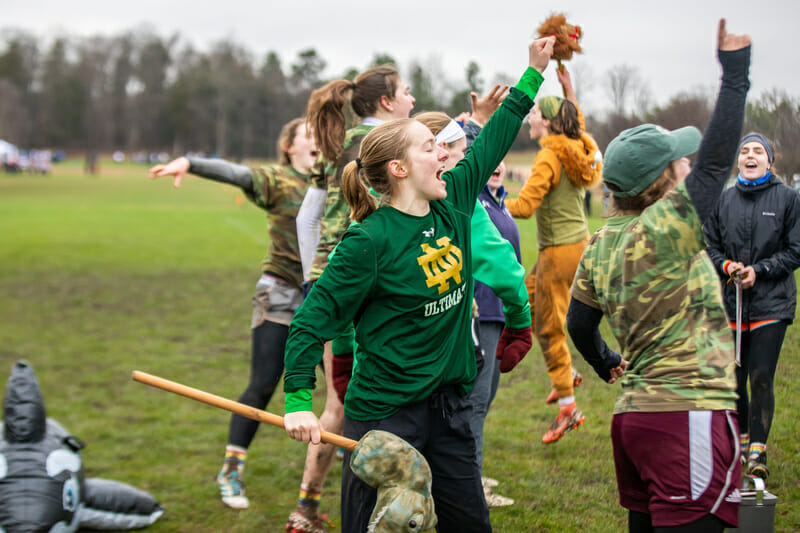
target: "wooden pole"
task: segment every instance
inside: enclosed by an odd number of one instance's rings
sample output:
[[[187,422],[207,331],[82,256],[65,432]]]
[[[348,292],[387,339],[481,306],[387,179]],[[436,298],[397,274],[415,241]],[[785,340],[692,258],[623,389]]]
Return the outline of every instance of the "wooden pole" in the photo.
[[[278,427],[284,428],[284,422],[283,417],[215,395],[143,372],[133,371],[132,380],[177,394],[220,408],[227,410],[251,419]],[[338,446],[351,451],[355,448],[357,441],[332,433],[321,431],[321,442]]]

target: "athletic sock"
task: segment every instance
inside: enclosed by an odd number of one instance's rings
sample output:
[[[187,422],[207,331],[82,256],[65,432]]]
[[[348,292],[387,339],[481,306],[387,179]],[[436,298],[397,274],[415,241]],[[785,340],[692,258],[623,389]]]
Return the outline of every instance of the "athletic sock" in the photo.
[[[239,446],[229,444],[226,446],[223,470],[225,473],[233,471],[235,469],[238,471],[241,476],[248,453],[246,449]]]
[[[569,397],[564,400],[570,399],[572,401],[563,405],[561,397],[559,400],[560,414],[564,415],[568,415],[572,413],[576,409],[577,405],[573,395]]]
[[[750,443],[749,452],[748,458],[751,460],[756,459],[760,456],[765,453],[766,449],[766,445],[763,443],[754,442]]]
[[[749,434],[740,434],[740,450],[742,456],[747,456],[749,451]]]
[[[306,484],[301,484],[298,500],[298,511],[307,518],[317,518],[317,511],[320,504],[321,492],[319,491],[309,489]]]

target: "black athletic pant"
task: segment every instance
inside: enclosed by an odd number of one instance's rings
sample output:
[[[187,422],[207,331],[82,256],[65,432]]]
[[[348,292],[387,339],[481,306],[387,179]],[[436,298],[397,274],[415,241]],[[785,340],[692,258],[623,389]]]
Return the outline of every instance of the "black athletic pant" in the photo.
[[[284,368],[284,357],[285,347],[288,335],[288,326],[269,321],[265,321],[252,330],[252,346],[250,380],[246,389],[238,401],[243,404],[263,410],[269,402],[281,378]],[[229,443],[247,449],[251,443],[259,426],[260,422],[234,414],[231,418],[229,432]]]
[[[489,514],[482,487],[480,470],[477,463],[475,439],[470,427],[471,407],[467,400],[459,396],[453,387],[446,387],[436,391],[427,399],[403,408],[385,420],[357,421],[345,416],[344,436],[357,440],[371,429],[385,430],[403,438],[425,456],[433,473],[432,493],[438,520],[436,531],[454,533],[491,533]],[[341,501],[342,533],[365,533],[369,524],[369,519],[377,500],[377,491],[358,478],[349,467],[351,452],[345,451],[342,472],[342,497]]]
[[[751,331],[742,331],[741,348],[741,366],[736,369],[739,398],[737,402],[739,428],[742,433],[749,433],[751,442],[766,443],[769,433],[774,412],[774,377],[780,352],[788,323],[782,321],[777,323],[762,326]],[[749,396],[747,386],[748,380],[750,385]]]

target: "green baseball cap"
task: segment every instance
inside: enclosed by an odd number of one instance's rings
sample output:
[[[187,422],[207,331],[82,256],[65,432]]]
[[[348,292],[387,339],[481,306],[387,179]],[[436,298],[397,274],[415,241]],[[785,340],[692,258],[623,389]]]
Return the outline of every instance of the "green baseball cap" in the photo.
[[[653,124],[643,124],[623,131],[608,144],[603,161],[603,180],[621,189],[612,193],[617,197],[630,197],[638,195],[655,181],[663,172],[671,162],[696,152],[702,139],[700,131],[692,125],[671,131]]]

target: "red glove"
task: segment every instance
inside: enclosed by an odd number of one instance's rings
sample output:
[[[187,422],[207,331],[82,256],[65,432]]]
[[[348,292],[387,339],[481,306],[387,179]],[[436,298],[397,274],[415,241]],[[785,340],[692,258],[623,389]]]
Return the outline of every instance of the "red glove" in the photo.
[[[333,385],[339,399],[343,404],[346,391],[352,374],[353,366],[353,353],[345,353],[337,355],[334,353],[332,361],[332,379]]]
[[[532,346],[532,329],[530,326],[522,329],[512,329],[508,327],[504,327],[497,345],[496,358],[501,360],[500,367],[500,372],[505,373],[511,371],[526,355]]]

